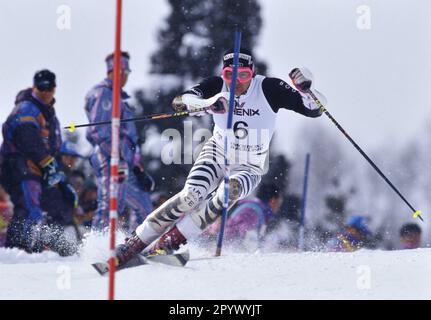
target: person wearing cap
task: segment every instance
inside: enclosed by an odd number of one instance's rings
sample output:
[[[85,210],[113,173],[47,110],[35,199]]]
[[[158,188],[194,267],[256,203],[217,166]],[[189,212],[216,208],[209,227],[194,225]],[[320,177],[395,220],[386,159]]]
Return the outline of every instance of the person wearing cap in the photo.
[[[399,231],[400,239],[400,245],[401,245],[400,249],[416,249],[420,247],[421,245],[421,237],[422,231],[419,225],[418,225],[414,223],[406,223],[401,227]]]
[[[67,175],[65,176],[69,177],[75,166],[78,159],[83,158],[83,156],[79,153],[77,149],[77,145],[73,142],[69,141],[64,141],[66,142],[63,142],[60,148],[59,155],[59,160],[58,158],[62,171]]]
[[[213,222],[221,215],[223,209],[225,168],[224,161],[224,142],[227,135],[227,151],[230,172],[229,177],[229,209],[238,201],[250,195],[260,182],[262,176],[267,169],[267,159],[271,138],[274,132],[277,115],[281,109],[291,110],[307,117],[319,117],[322,113],[318,106],[307,93],[310,88],[324,104],[325,97],[315,90],[312,75],[308,70],[295,68],[289,74],[295,88],[289,85],[286,81],[257,74],[254,58],[250,50],[241,47],[234,97],[232,131],[227,131],[228,108],[233,72],[234,50],[230,49],[223,55],[221,75],[207,78],[195,86],[174,98],[172,105],[175,111],[197,111],[211,114],[215,123],[212,137],[204,145],[187,178],[184,188],[147,217],[143,224],[138,227],[134,235],[117,248],[117,259],[119,264],[124,264],[142,250],[150,252],[173,252],[189,240],[197,237]],[[149,245],[158,238],[154,245]]]
[[[335,252],[350,252],[358,250],[367,246],[371,241],[372,234],[368,227],[366,222],[367,218],[363,216],[357,215],[353,215],[347,222],[342,231],[338,233],[335,237],[329,240],[326,246],[328,251]]]
[[[120,141],[119,146],[120,150],[118,204],[118,211],[120,215],[125,214],[128,207],[132,212],[131,216],[134,222],[130,224],[130,229],[134,229],[151,212],[152,208],[149,192],[154,188],[153,184],[143,185],[139,182],[152,180],[142,168],[138,136],[135,124],[130,122],[120,124]],[[91,164],[96,176],[98,191],[98,208],[93,217],[93,228],[106,228],[109,224],[109,193],[111,146],[111,125],[87,127],[86,138],[94,148],[90,160]],[[92,88],[86,96],[85,109],[89,122],[111,121],[112,115],[112,95],[114,60],[114,54],[109,54],[105,60],[107,67],[107,76],[103,81]],[[129,96],[125,91],[121,90],[120,118],[134,118],[134,110],[128,103]],[[121,52],[121,87],[125,87],[130,71],[129,62],[130,56],[127,52]]]
[[[6,240],[6,246],[24,249],[29,252],[37,252],[47,247],[63,255],[67,255],[75,252],[75,248],[68,248],[63,238],[59,237],[61,230],[47,226],[42,212],[46,210],[48,215],[55,213],[55,208],[43,208],[41,204],[41,198],[47,190],[63,187],[67,189],[67,193],[73,197],[75,191],[64,182],[64,174],[59,170],[56,159],[62,142],[59,122],[56,116],[54,105],[55,101],[56,78],[54,73],[45,69],[35,73],[33,81],[33,87],[20,91],[16,97],[15,106],[2,127],[3,142],[0,148],[0,153],[3,157],[2,170],[2,182],[5,188],[10,195],[14,206],[14,214],[8,229]],[[56,234],[52,237],[47,235],[52,232]],[[55,239],[59,241],[51,241]]]

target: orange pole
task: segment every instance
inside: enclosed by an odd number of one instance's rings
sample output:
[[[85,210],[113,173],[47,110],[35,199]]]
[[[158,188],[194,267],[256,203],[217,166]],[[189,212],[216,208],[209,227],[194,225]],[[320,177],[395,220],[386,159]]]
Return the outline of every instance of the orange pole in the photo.
[[[116,7],[116,26],[114,60],[114,72],[113,87],[111,137],[111,151],[110,174],[110,209],[109,213],[110,223],[110,248],[109,271],[109,300],[114,300],[115,292],[115,277],[116,257],[115,253],[116,235],[116,228],[118,213],[118,203],[117,199],[118,195],[118,176],[119,154],[119,142],[120,120],[120,91],[121,87],[120,80],[121,58],[121,29],[122,7],[122,0],[117,0]]]

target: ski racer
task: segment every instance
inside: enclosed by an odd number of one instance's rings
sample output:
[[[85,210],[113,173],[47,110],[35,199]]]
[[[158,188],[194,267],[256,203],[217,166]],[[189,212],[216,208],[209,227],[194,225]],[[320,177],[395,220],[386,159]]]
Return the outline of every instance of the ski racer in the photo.
[[[228,150],[226,150],[230,164],[228,207],[251,194],[258,185],[265,170],[265,166],[278,112],[283,109],[295,111],[307,117],[318,117],[323,113],[311,98],[305,93],[313,83],[311,73],[304,69],[293,69],[289,75],[297,89],[292,88],[285,80],[257,75],[253,56],[249,50],[241,49],[239,56],[239,64],[233,114],[233,133],[226,130],[229,93],[232,77],[234,52],[232,48],[224,54],[222,76],[214,76],[205,79],[197,85],[174,98],[172,105],[175,110],[191,110],[203,107],[208,107],[206,112],[212,114],[215,124],[212,136],[203,147],[188,176],[183,189],[150,214],[125,243],[118,246],[116,252],[117,264],[122,265],[141,252],[168,254],[174,252],[183,244],[201,234],[222,212],[224,189],[223,177],[225,173],[224,156],[224,135],[228,134]],[[314,93],[325,103],[325,97],[313,88]]]

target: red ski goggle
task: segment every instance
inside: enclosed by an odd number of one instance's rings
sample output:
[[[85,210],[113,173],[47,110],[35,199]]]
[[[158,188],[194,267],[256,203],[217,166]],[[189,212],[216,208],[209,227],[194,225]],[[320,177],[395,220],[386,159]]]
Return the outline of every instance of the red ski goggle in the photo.
[[[251,80],[253,76],[253,71],[248,67],[239,67],[238,70],[237,76],[237,80],[241,83],[245,83]],[[225,81],[230,81],[232,80],[233,68],[231,67],[225,67],[222,72],[222,76]]]

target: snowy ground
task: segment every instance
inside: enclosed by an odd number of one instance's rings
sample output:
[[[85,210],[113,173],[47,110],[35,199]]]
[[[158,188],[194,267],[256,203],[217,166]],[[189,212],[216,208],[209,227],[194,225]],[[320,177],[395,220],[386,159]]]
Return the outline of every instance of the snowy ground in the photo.
[[[191,259],[185,268],[173,267],[157,264],[147,265],[118,272],[116,279],[116,299],[317,299],[431,299],[431,280],[429,276],[431,269],[431,249],[421,249],[406,251],[362,251],[351,253],[243,253],[224,251],[224,256],[217,258],[212,257],[212,252],[193,246],[190,248]],[[108,278],[99,276],[89,264],[103,256],[101,247],[107,243],[105,238],[97,237],[87,243],[80,257],[61,258],[55,254],[48,252],[30,255],[14,249],[0,249],[0,299],[106,299],[107,295]]]

